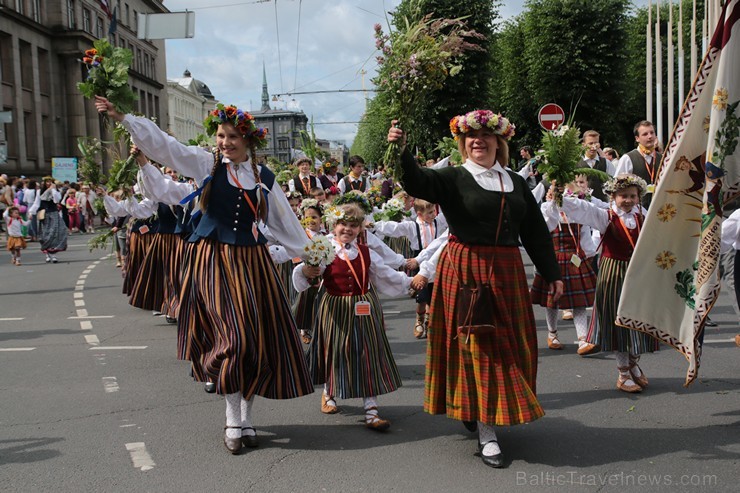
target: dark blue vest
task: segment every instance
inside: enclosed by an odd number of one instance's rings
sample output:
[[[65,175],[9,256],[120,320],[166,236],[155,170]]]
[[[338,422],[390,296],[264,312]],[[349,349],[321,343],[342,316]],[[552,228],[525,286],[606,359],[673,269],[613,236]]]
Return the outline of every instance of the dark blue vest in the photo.
[[[177,226],[177,217],[169,205],[159,202],[158,205],[157,215],[159,223],[158,233],[169,234],[174,234]]]
[[[201,238],[208,238],[223,243],[244,246],[250,246],[267,243],[267,240],[260,231],[256,240],[251,230],[255,220],[254,214],[243,194],[245,190],[253,204],[257,205],[257,187],[251,190],[246,190],[235,187],[229,183],[226,164],[220,163],[217,167],[212,179],[209,203],[198,224],[190,237],[189,242],[196,242]],[[267,167],[263,166],[260,173],[260,180],[270,191],[274,183],[275,176]],[[267,194],[263,194],[262,200],[267,200]]]

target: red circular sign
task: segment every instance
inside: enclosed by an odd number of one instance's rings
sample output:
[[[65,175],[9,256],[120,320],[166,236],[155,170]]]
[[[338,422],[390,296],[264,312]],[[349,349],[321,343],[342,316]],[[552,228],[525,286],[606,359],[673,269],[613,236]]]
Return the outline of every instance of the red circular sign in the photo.
[[[563,109],[559,105],[552,103],[547,103],[538,111],[538,119],[541,126],[546,130],[552,130],[565,122],[565,114]]]

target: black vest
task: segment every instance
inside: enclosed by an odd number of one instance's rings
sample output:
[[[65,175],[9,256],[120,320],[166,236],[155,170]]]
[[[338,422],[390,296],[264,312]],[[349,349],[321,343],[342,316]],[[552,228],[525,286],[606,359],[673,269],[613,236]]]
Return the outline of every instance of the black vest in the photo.
[[[658,169],[662,156],[660,153],[656,152],[650,167],[650,171],[648,169],[648,166],[643,156],[639,151],[639,149],[635,149],[627,153],[627,155],[630,159],[633,167],[633,174],[642,178],[649,184],[654,184],[658,177]],[[642,205],[647,209],[649,208],[652,198],[653,193],[645,193],[642,200]],[[650,172],[651,170],[653,177],[652,179]]]
[[[359,188],[353,188],[352,184],[352,180],[350,175],[346,175],[343,179],[345,182],[345,193],[346,193],[352,190],[356,190],[361,192],[365,192],[367,188],[367,178],[362,175],[358,181],[360,181],[360,185]]]
[[[592,177],[588,177],[588,185],[592,190],[592,195],[601,200],[607,202],[609,201],[606,195],[603,191],[604,182],[597,177]],[[607,163],[606,159],[602,157],[598,157],[594,165],[593,169],[607,173]],[[589,168],[588,162],[584,159],[579,162],[577,166],[579,168]]]
[[[300,193],[305,197],[310,197],[310,190],[313,188],[318,187],[318,179],[314,176],[309,176],[309,185],[308,190],[305,189],[302,181],[298,175],[293,180],[294,186],[294,190]]]
[[[176,214],[169,205],[168,205],[159,201],[158,206],[157,214],[159,225],[157,233],[170,234],[175,234],[178,221]]]

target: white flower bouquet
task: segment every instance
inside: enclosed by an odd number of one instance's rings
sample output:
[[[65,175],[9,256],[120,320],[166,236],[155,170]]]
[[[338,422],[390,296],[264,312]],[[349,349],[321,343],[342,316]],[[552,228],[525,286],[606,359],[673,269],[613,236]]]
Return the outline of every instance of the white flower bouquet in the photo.
[[[324,236],[317,234],[312,237],[304,247],[304,253],[301,258],[307,265],[315,267],[322,266],[327,266],[333,262],[336,256],[336,253],[330,240]],[[312,285],[318,284],[318,278],[308,279]]]

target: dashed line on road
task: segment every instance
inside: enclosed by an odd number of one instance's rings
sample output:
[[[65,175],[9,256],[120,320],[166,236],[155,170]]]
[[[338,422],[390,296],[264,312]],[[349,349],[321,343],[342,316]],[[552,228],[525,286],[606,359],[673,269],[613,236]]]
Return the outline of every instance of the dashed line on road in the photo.
[[[125,445],[130,454],[134,467],[143,471],[147,471],[154,468],[155,464],[147,450],[144,442],[133,442]]]
[[[119,386],[116,377],[102,377],[102,380],[105,392],[108,393],[119,392]]]
[[[77,310],[76,310],[78,319],[79,318],[84,318],[88,317],[88,313],[86,309],[79,309]]]
[[[135,424],[125,424],[123,425],[119,425],[120,428],[125,428],[138,426]]]
[[[85,275],[86,275],[90,274],[95,266],[90,266],[85,270],[83,270],[82,274]]]
[[[80,321],[80,329],[83,330],[92,330],[92,322],[88,321]]]
[[[86,274],[81,274],[78,279],[82,280],[87,279],[88,275]]]
[[[706,344],[721,343],[735,342],[735,338],[730,338],[728,339],[704,339],[704,343]]]
[[[400,314],[403,312],[399,311],[394,311],[386,310],[382,312],[384,315],[393,314]]]
[[[0,318],[0,321],[21,321],[25,319],[23,318],[15,318],[9,317],[11,318]]]
[[[85,301],[81,299],[75,299],[74,302],[76,307],[81,307],[85,306]]]
[[[99,340],[97,336],[93,334],[89,335],[84,336],[87,343],[91,345],[99,345]],[[94,349],[98,349],[100,348],[96,348]]]
[[[84,286],[85,284],[85,280],[78,280],[76,283],[77,286]]]
[[[37,349],[34,347],[18,347],[16,348],[0,348],[0,352],[22,352],[31,351]]]
[[[89,348],[89,350],[140,350],[147,349],[149,346],[98,346]]]
[[[86,313],[84,315],[72,316],[68,317],[68,319],[110,319],[116,317],[114,316],[101,316],[103,315],[95,316],[91,316],[87,315],[87,311],[83,309],[84,310],[78,310],[78,312],[83,311]]]
[[[82,291],[84,289],[84,285],[77,285],[79,286],[75,286],[75,291]]]
[[[73,293],[75,299],[83,298],[84,297],[84,293],[80,293],[74,292],[76,293]]]

